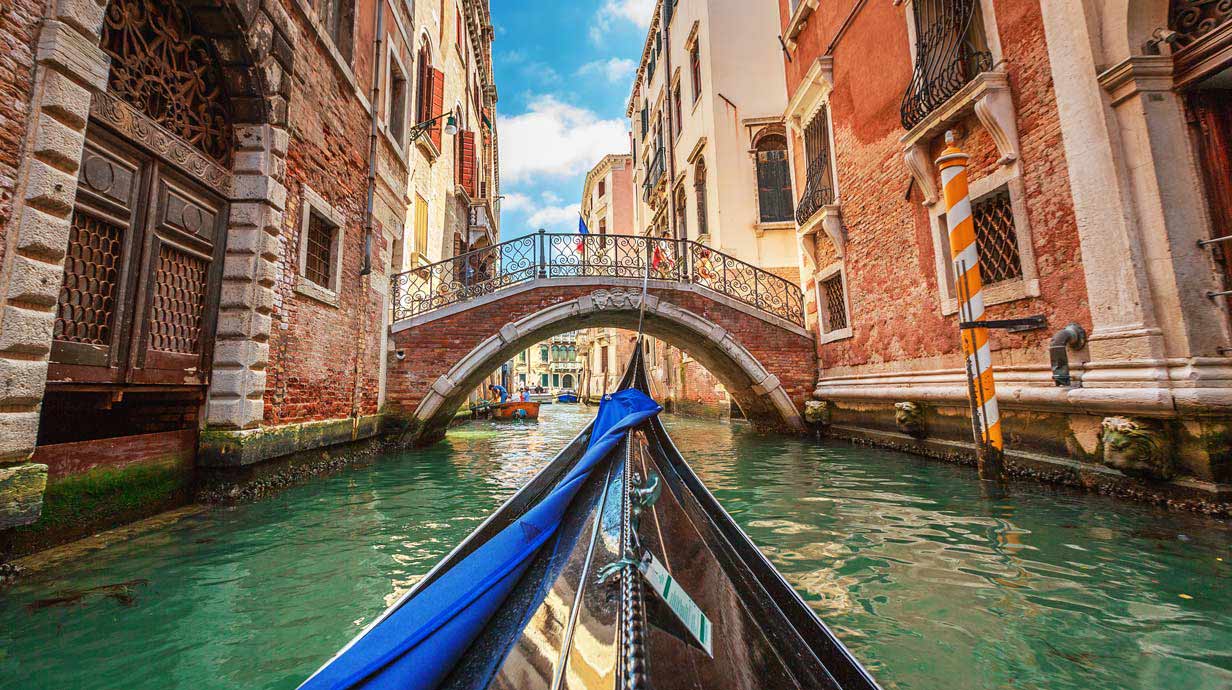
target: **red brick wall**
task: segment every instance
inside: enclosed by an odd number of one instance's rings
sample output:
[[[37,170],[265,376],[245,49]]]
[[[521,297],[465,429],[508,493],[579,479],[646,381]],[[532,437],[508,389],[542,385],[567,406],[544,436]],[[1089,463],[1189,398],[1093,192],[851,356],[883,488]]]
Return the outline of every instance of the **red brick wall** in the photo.
[[[380,272],[361,278],[370,118],[330,58],[314,43],[305,41],[305,49],[297,52],[296,79],[289,107],[291,138],[287,159],[287,205],[283,220],[280,269],[271,334],[264,417],[268,425],[348,417],[357,399],[359,414],[373,414],[378,406],[381,318]],[[297,292],[304,184],[329,202],[346,221],[337,307]],[[372,42],[357,42],[355,52],[359,83],[368,84]],[[372,265],[380,269],[387,251],[379,223],[373,228]],[[356,18],[361,37],[371,35],[371,3],[364,3]]]
[[[44,3],[34,0],[5,0],[0,6],[0,262],[4,258],[5,242],[11,216],[21,152],[28,124],[34,61],[33,45]]]
[[[866,3],[833,50],[834,90],[830,99],[841,212],[847,231],[846,263],[853,338],[819,346],[825,367],[855,366],[952,354],[958,351],[956,316],[942,317],[930,223],[919,188],[912,188],[910,201],[904,198],[911,179],[902,158],[900,103],[912,74],[905,8],[889,3]],[[1002,50],[1013,93],[1021,145],[1021,163],[1041,296],[989,307],[989,318],[1009,318],[1042,313],[1048,317],[1049,329],[1016,335],[999,332],[993,337],[993,349],[1043,349],[1052,331],[1073,320],[1091,327],[1077,234],[1039,4],[997,0],[995,7]],[[792,62],[785,65],[789,96],[796,91],[802,76],[825,49],[849,14],[852,2],[823,3],[800,36]],[[963,124],[967,135],[959,144],[971,155],[970,174],[973,182],[996,170],[997,151],[985,129],[973,118]],[[798,140],[792,142],[798,179],[803,175],[804,155]],[[819,236],[819,257],[833,254],[825,235]],[[940,153],[943,143],[933,141],[933,154]],[[786,1],[781,2],[786,23]]]
[[[590,293],[593,287],[548,287],[523,293],[430,322],[423,326],[398,332],[394,336],[395,346],[406,353],[405,361],[391,361],[387,387],[388,403],[409,413],[423,400],[433,383],[455,363],[506,324],[555,304]],[[814,346],[811,339],[771,325],[760,319],[730,308],[694,293],[669,290],[651,290],[666,299],[723,327],[772,373],[778,376],[789,396],[799,407],[811,392],[815,382]],[[705,344],[689,338],[680,328],[656,321],[648,313],[647,332],[701,358]],[[559,332],[584,327],[614,326],[623,328],[636,327],[636,311],[627,314],[593,315],[586,322],[561,323]],[[504,360],[498,357],[491,364],[494,369]],[[546,338],[550,333],[536,334],[535,340]]]

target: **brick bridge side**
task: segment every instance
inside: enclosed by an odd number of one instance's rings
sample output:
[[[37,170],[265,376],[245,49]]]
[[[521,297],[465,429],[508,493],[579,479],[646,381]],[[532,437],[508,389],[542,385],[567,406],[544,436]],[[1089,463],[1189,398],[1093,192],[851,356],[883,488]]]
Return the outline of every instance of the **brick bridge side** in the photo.
[[[556,281],[506,291],[432,318],[394,324],[387,380],[387,403],[391,411],[423,424],[421,440],[430,440],[443,433],[443,425],[482,378],[523,349],[554,334],[582,328],[609,326],[637,329],[637,289],[620,290],[601,284],[559,285]],[[755,309],[692,286],[652,282],[645,332],[689,353],[721,380],[752,422],[764,428],[801,429],[799,411],[816,382],[815,342],[804,330],[758,313]]]

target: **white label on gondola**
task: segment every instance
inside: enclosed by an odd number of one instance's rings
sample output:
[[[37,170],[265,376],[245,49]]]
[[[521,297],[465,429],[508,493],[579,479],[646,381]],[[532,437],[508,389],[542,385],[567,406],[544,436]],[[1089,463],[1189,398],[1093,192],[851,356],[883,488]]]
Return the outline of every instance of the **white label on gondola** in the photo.
[[[709,656],[713,658],[712,641],[712,623],[682,587],[667,571],[654,555],[647,552],[640,563],[639,568],[645,578],[684,626],[695,638]]]

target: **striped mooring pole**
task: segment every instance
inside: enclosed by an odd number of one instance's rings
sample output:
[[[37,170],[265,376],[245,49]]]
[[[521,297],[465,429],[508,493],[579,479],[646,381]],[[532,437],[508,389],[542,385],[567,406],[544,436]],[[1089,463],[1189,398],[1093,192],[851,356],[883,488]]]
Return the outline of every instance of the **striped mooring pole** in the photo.
[[[969,325],[985,319],[985,312],[977,243],[968,188],[967,163],[969,156],[956,146],[952,132],[946,132],[947,147],[937,161],[943,185],[951,253],[955,271],[960,320],[967,327],[960,327],[962,348],[965,356],[973,425],[980,479],[998,480],[1003,477],[1003,437],[995,389],[988,329]]]

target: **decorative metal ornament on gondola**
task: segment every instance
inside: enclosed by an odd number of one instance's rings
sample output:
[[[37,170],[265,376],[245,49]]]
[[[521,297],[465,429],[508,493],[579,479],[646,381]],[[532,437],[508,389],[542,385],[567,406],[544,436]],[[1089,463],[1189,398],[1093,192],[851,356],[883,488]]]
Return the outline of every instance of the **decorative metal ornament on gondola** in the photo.
[[[186,10],[173,0],[111,0],[105,15],[101,48],[112,58],[108,86],[110,91],[222,165],[229,166],[234,135],[231,116],[219,59],[207,42],[194,32]]]
[[[918,0],[915,5],[916,47],[915,65],[912,80],[905,94],[900,109],[901,121],[904,129],[912,129],[953,96],[977,75],[992,68],[992,55],[973,39],[982,35],[981,28],[974,23],[977,16],[977,0]]]

